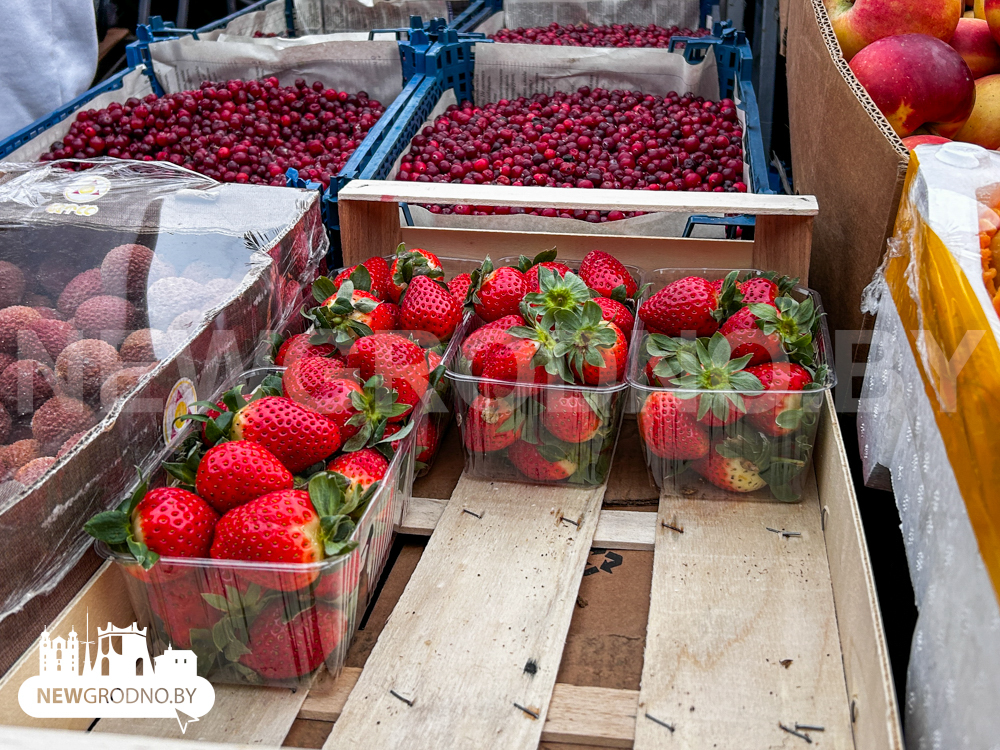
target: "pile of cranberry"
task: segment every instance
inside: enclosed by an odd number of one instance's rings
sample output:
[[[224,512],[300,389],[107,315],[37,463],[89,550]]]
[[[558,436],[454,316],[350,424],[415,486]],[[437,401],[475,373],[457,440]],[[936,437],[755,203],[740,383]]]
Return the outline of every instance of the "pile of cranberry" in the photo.
[[[148,161],[169,161],[224,182],[284,185],[287,168],[299,169],[300,176],[328,185],[384,112],[384,106],[363,92],[351,94],[299,79],[291,86],[280,86],[277,77],[260,80],[203,83],[200,88],[159,97],[151,93],[141,100],[133,97],[102,109],[80,111],[65,137],[39,158],[43,161],[71,158],[88,159],[101,156]]]
[[[668,48],[671,38],[675,36],[690,37],[703,37],[711,33],[706,29],[693,30],[676,26],[663,27],[652,24],[641,26],[630,24],[594,25],[584,23],[564,26],[554,22],[547,27],[502,29],[491,37],[495,42],[583,47],[654,48]]]
[[[451,107],[412,140],[410,149],[402,158],[396,179],[407,181],[589,188],[746,192],[743,176],[742,132],[733,100],[714,102],[688,94],[671,93],[662,97],[633,92],[584,87],[573,93],[539,94],[477,107],[466,101]],[[427,207],[434,213],[479,215],[517,213],[583,219],[594,222],[622,219],[632,215],[617,211],[603,212],[457,205]]]

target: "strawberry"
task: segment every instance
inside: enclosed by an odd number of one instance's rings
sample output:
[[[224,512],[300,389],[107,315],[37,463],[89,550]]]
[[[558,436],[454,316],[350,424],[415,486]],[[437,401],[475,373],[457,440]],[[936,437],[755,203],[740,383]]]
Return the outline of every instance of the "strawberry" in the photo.
[[[472,272],[469,296],[465,305],[474,310],[481,319],[487,322],[491,322],[508,315],[518,314],[521,302],[527,293],[527,282],[522,272],[516,268],[507,266],[495,268],[488,255],[481,267]]]
[[[320,578],[313,589],[312,596],[324,602],[331,602],[346,594],[352,594],[357,588],[360,578],[363,561],[356,556],[346,558],[338,565],[325,566]]]
[[[693,462],[691,468],[712,484],[729,492],[744,493],[756,491],[764,487],[767,483],[761,476],[756,465],[744,458],[736,457],[727,457],[719,454],[714,446],[706,456]]]
[[[748,367],[784,359],[784,354],[779,336],[775,334],[765,335],[758,324],[758,319],[749,307],[743,307],[722,324],[719,331],[728,341],[732,349],[732,358],[750,356]]]
[[[333,652],[346,634],[347,620],[338,609],[318,604],[301,612],[289,612],[285,601],[279,598],[268,603],[252,621],[247,632],[248,652],[239,657],[240,664],[253,670],[266,680],[292,680],[315,672]]]
[[[358,368],[362,380],[367,381],[375,375],[381,375],[386,387],[397,392],[397,402],[412,407],[417,405],[429,387],[429,372],[427,359],[421,347],[412,341],[397,334],[377,333],[358,340],[353,344],[347,358],[348,367]],[[397,416],[406,416],[408,410]]]
[[[774,304],[780,293],[779,286],[772,280],[762,277],[752,277],[738,284],[739,290],[743,297],[743,304],[748,305],[754,303]]]
[[[531,383],[547,383],[548,377],[543,366],[536,366],[533,361],[540,344],[532,339],[509,337],[508,341],[490,346],[473,362],[473,372],[479,371],[478,376],[485,379],[504,381],[508,383],[524,382]],[[491,398],[501,398],[511,393],[514,389],[513,385],[481,382],[479,388],[482,394]]]
[[[353,340],[380,331],[394,330],[398,323],[398,309],[391,303],[383,302],[368,292],[355,289],[353,284],[348,278],[336,291],[328,278],[320,277],[313,285],[313,297],[322,304],[303,313],[316,329],[311,338],[312,343],[329,343],[341,347],[349,345]]]
[[[312,333],[302,333],[287,338],[281,345],[274,357],[274,365],[279,366],[287,366],[302,358],[309,357],[329,357],[335,361],[343,361],[334,345],[329,343],[314,344],[310,341]]]
[[[612,298],[620,301],[635,296],[638,284],[623,264],[614,257],[605,252],[594,250],[585,256],[580,267],[580,276],[587,285],[601,296]]]
[[[719,295],[712,283],[699,277],[689,276],[674,281],[667,285],[645,301],[639,308],[638,315],[648,327],[669,336],[686,338],[710,336],[719,329],[719,320],[716,314],[719,300]]]
[[[232,440],[248,440],[263,446],[276,456],[292,473],[297,473],[326,458],[340,448],[342,439],[336,422],[286,397],[268,396],[248,402],[237,392],[231,425],[230,436]]]
[[[492,399],[479,395],[470,403],[465,417],[466,423],[463,435],[466,447],[474,454],[501,450],[508,447],[520,436],[523,420],[523,416],[515,412],[509,403],[501,399]]]
[[[448,289],[460,305],[464,305],[465,301],[471,281],[471,277],[469,273],[465,272],[460,274],[447,283]]]
[[[682,401],[672,391],[653,391],[642,406],[637,416],[639,429],[647,449],[656,456],[671,460],[685,460],[702,458],[708,453],[710,445],[707,432],[684,407]]]
[[[508,450],[508,456],[519,472],[531,480],[543,482],[551,482],[564,480],[570,476],[577,470],[578,466],[571,458],[566,456],[557,448],[550,446],[536,446],[524,441],[520,440],[511,445]]]
[[[526,319],[536,319],[544,328],[551,328],[560,317],[575,312],[592,297],[592,293],[580,277],[570,271],[560,276],[557,272],[545,268],[538,270],[539,291],[525,295],[524,301],[531,311],[523,313]]]
[[[431,461],[436,453],[440,440],[440,433],[438,424],[434,418],[424,415],[415,429],[415,447],[414,451],[415,459],[421,466],[417,468],[425,468]],[[403,428],[398,424],[391,424],[386,427],[385,437],[395,436]],[[391,441],[390,446],[395,454],[402,448],[403,440],[399,438]]]
[[[209,449],[202,458],[198,467],[195,482],[196,492],[221,514],[265,494],[294,487],[294,477],[271,452],[259,445],[246,441],[235,441],[220,444]]]
[[[587,385],[606,385],[621,381],[627,358],[627,344],[623,333],[614,323],[604,321],[600,306],[589,300],[581,309],[570,314],[557,325],[556,334],[557,344],[554,350],[555,356],[565,356],[570,370]]]
[[[253,562],[302,564],[319,562],[326,557],[342,554],[357,546],[349,539],[354,530],[354,522],[348,517],[356,508],[345,495],[343,478],[321,471],[310,479],[308,491],[293,489],[269,493],[230,510],[218,521],[209,554],[213,559],[238,560]],[[244,571],[244,577],[267,588],[283,590],[298,590],[312,583],[318,575],[318,568],[281,571],[266,569]]]
[[[656,386],[665,386],[674,378],[687,372],[678,363],[678,355],[681,351],[697,356],[697,340],[666,336],[661,334],[650,334],[645,341],[645,348],[650,357],[645,366],[645,372],[648,384]]]
[[[452,295],[444,284],[427,276],[416,276],[410,283],[403,296],[400,306],[399,325],[403,330],[414,331],[429,335],[418,335],[418,339],[425,345],[431,345],[449,340],[462,318],[462,306]]]
[[[414,277],[419,276],[426,276],[437,279],[443,279],[444,275],[441,262],[434,254],[422,249],[417,248],[407,251],[404,244],[400,244],[397,248],[396,254],[390,268],[390,277],[388,290],[390,299],[398,304],[402,294]]]
[[[212,576],[210,570],[206,576],[189,575],[184,579],[173,581],[167,584],[152,584],[147,594],[151,610],[161,621],[163,630],[174,648],[188,649],[192,646],[191,630],[210,629],[224,616],[222,612],[208,604],[202,593],[202,589],[211,589],[206,593],[219,595],[222,590],[218,576]],[[151,571],[155,571],[163,566],[157,565]],[[219,592],[211,591],[217,587]]]
[[[528,289],[529,293],[540,292],[539,275],[539,269],[544,268],[556,273],[561,279],[565,274],[573,272],[571,268],[565,264],[557,261],[548,261],[533,265],[526,270],[522,269],[528,284]]]
[[[757,392],[763,388],[757,377],[743,369],[750,359],[750,354],[733,360],[729,343],[723,335],[717,332],[708,340],[699,339],[695,344],[695,351],[680,350],[677,355],[677,364],[684,373],[671,379],[671,383],[684,391],[678,394],[679,398],[697,405],[697,419],[703,424],[714,426],[730,424],[743,416],[747,410],[743,394]]]
[[[106,543],[115,551],[131,553],[147,571],[161,556],[193,558],[206,557],[219,516],[207,502],[190,491],[175,487],[162,487],[148,491],[148,484],[141,477],[137,489],[115,509],[97,514],[85,524],[85,532]]]
[[[333,281],[334,288],[339,290],[344,281],[351,280],[355,288],[371,293],[375,297],[384,301],[390,301],[390,270],[388,262],[379,256],[374,256],[369,258],[362,263],[342,270]]]
[[[819,331],[822,314],[816,310],[812,298],[807,298],[801,302],[786,296],[779,296],[773,305],[760,303],[753,303],[748,306],[753,315],[758,318],[758,325],[765,336],[777,336],[784,351],[792,361],[807,367],[814,366],[814,337]]]
[[[509,315],[484,325],[469,334],[462,343],[461,350],[463,358],[470,363],[474,362],[477,356],[486,348],[494,344],[507,342],[511,337],[506,332],[511,328],[525,324],[523,318],[519,315]]]
[[[384,477],[388,469],[388,460],[378,451],[372,448],[365,448],[355,452],[342,454],[332,461],[328,466],[328,471],[340,474],[350,482],[350,490],[359,489],[363,492]]]
[[[632,331],[635,323],[635,318],[630,309],[620,302],[606,297],[600,297],[593,298],[593,302],[601,308],[603,319],[618,326],[624,335],[627,343],[630,343]]]
[[[545,404],[545,410],[542,414],[542,424],[555,438],[570,443],[579,443],[587,441],[594,437],[602,425],[602,420],[589,403],[581,391],[563,391],[559,390],[550,394]]]
[[[802,396],[796,392],[806,390],[814,381],[808,370],[800,365],[787,362],[775,362],[749,368],[748,372],[757,377],[766,391],[784,391],[790,393],[755,396],[748,406],[750,413],[747,418],[753,426],[769,435],[778,437],[790,434],[801,426],[805,418],[810,417],[815,419],[815,415],[802,409]]]

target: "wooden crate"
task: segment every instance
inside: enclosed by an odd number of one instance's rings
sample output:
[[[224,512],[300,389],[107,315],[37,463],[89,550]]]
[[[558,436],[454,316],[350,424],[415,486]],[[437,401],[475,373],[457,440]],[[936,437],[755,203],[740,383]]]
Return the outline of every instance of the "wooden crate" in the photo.
[[[0,683],[0,735],[27,748],[66,741],[79,748],[104,746],[111,731],[119,748],[179,748],[188,740],[225,743],[225,747],[295,744],[340,747],[461,747],[534,748],[545,746],[723,748],[793,748],[809,744],[821,748],[902,749],[899,719],[865,540],[832,398],[828,395],[814,453],[814,484],[801,504],[695,499],[683,491],[658,494],[646,475],[634,421],[626,420],[609,482],[598,488],[547,487],[477,481],[463,475],[461,450],[453,432],[428,477],[419,479],[399,532],[430,537],[418,560],[400,555],[374,608],[378,625],[358,636],[342,674],[319,674],[308,691],[218,686],[215,708],[182,735],[172,720],[35,721],[20,712],[16,696],[19,684],[37,670],[37,648],[31,648]],[[641,672],[630,689],[593,678],[558,681],[597,654],[586,639],[567,650],[568,637],[585,617],[580,592],[593,548],[642,557],[628,569],[649,594],[645,634],[632,639],[642,646]],[[809,202],[747,195],[756,210],[776,210],[781,231],[759,233],[755,242],[652,240],[638,252],[657,261],[701,248],[697,266],[731,265],[729,256],[787,272],[807,264]],[[352,185],[340,196],[346,234],[372,244],[343,246],[349,262],[383,251],[397,196],[376,196],[364,185]],[[52,632],[82,631],[88,612],[95,622],[126,623],[132,615],[118,572],[105,566],[50,627]],[[457,238],[445,249],[425,240],[418,244],[451,256],[463,244],[478,255],[516,252],[546,238],[453,230],[420,230],[419,236]],[[615,238],[628,261],[629,238]],[[382,226],[355,227],[359,216]],[[798,724],[824,727],[794,733]]]

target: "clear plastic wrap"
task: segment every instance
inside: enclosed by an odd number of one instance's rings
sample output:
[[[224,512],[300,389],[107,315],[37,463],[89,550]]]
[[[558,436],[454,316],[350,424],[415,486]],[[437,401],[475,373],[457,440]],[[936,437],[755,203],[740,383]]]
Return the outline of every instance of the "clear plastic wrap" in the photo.
[[[888,256],[865,296],[865,310],[878,315],[860,403],[859,434],[866,479],[881,465],[891,473],[919,614],[911,650],[905,705],[907,745],[918,749],[940,747],[991,747],[1000,731],[995,705],[1000,685],[1000,614],[996,593],[1000,586],[1000,461],[995,416],[1000,408],[1000,322],[994,304],[996,267],[993,258],[1000,217],[1000,155],[965,143],[919,147],[913,152]]]
[[[110,507],[135,477],[135,468],[155,461],[155,446],[176,432],[175,420],[198,395],[212,392],[225,377],[248,367],[258,355],[267,332],[282,330],[296,317],[303,284],[312,282],[328,248],[315,191],[220,184],[170,164],[97,160],[81,172],[68,171],[63,164],[0,164],[0,290],[0,337],[5,357],[0,386],[5,396],[2,415],[0,518],[5,556],[0,568],[0,619],[12,614],[32,598],[51,590],[82,555],[90,542],[81,525],[95,513]]]
[[[297,32],[301,35],[324,34],[339,32],[362,32],[366,34],[369,30],[379,28],[408,28],[410,15],[421,15],[425,21],[434,18],[449,18],[448,4],[443,0],[294,0],[294,6]]]

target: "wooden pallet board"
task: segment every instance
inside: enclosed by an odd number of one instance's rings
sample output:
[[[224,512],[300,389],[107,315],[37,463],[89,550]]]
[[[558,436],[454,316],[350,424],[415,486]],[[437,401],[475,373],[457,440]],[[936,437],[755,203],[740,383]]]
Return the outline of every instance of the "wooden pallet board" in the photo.
[[[817,492],[813,483],[800,504],[690,498],[667,490],[661,498],[656,536],[650,608],[634,743],[636,750],[665,747],[689,749],[731,746],[737,736],[742,750],[805,745],[805,741],[780,728],[800,724],[824,727],[824,731],[807,731],[815,748],[854,748],[838,628]]]
[[[590,489],[544,488],[508,483],[490,483],[461,478],[417,566],[324,748],[360,746],[422,748],[469,745],[504,748],[536,748],[545,723],[580,580],[596,527],[604,487]]]

